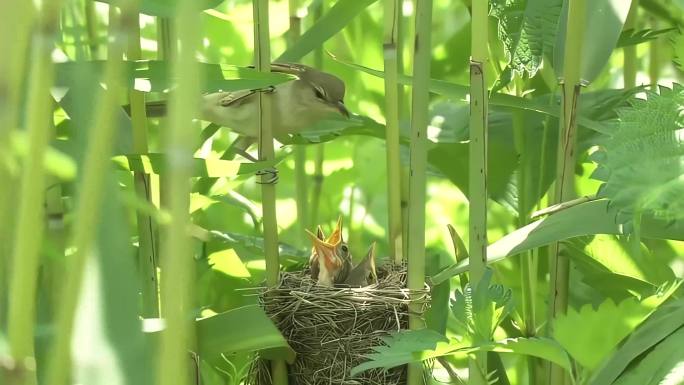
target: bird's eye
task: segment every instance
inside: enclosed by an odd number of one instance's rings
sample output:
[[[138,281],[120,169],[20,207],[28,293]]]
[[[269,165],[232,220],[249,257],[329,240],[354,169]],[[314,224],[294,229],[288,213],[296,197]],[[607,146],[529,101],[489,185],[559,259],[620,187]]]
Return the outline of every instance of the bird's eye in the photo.
[[[346,245],[342,245],[341,248],[342,252],[347,253],[349,251],[347,246]]]
[[[319,99],[324,99],[325,97],[322,91],[318,88],[314,88],[315,96]]]

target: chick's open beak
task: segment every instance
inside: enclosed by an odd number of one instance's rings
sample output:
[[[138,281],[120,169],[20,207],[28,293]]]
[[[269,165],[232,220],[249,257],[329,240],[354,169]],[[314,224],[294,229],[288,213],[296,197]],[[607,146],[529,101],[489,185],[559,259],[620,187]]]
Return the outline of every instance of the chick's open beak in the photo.
[[[322,261],[325,265],[327,271],[331,272],[337,270],[341,264],[340,259],[336,256],[335,251],[335,246],[325,241],[320,239],[315,235],[307,230],[307,233],[311,239],[320,263],[322,256]]]

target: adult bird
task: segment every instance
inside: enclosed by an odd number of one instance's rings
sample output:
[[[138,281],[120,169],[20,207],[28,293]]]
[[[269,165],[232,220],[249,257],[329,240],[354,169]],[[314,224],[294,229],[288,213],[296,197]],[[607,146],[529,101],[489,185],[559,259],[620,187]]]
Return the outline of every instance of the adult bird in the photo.
[[[318,285],[330,287],[344,282],[352,268],[352,257],[348,245],[344,242],[342,234],[342,220],[340,216],[336,227],[328,238],[323,239],[323,234],[319,227],[316,235],[306,230],[313,242],[313,248],[310,260],[312,278],[316,280]]]
[[[272,129],[275,138],[300,132],[326,117],[337,114],[348,118],[350,115],[344,103],[345,83],[336,76],[302,64],[280,63],[273,63],[270,71],[293,75],[294,79],[263,90],[246,90],[230,92],[216,92],[203,95],[200,104],[200,114],[199,118],[231,129],[241,136],[231,146],[232,152],[242,155],[251,160],[256,160],[246,152],[247,148],[257,141],[259,136],[257,109],[258,98],[256,92],[263,92],[265,97],[272,99]],[[150,117],[166,115],[166,101],[147,103],[147,112]]]

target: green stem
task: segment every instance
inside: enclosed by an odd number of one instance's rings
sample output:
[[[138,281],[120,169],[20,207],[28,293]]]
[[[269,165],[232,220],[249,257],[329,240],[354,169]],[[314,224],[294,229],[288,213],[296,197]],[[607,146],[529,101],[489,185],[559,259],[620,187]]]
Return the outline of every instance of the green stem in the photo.
[[[156,224],[149,215],[141,211],[136,212],[138,240],[138,262],[141,286],[142,306],[141,315],[145,318],[156,318],[160,316],[159,301],[159,288],[157,272],[159,258],[156,234]],[[149,153],[147,131],[147,120],[144,93],[131,88],[129,92],[129,100],[131,111],[131,118],[133,134],[133,152],[139,154]],[[151,180],[150,175],[142,172],[133,172],[135,192],[139,199],[152,204],[151,191]],[[130,33],[127,52],[128,60],[141,60],[140,33],[139,28],[134,28]],[[138,10],[131,10],[130,18],[138,18]]]
[[[432,0],[424,0],[416,3],[416,22],[414,62],[413,75],[414,80],[412,96],[412,109],[410,147],[409,204],[408,267],[408,290],[422,290],[424,286],[425,272],[425,226],[427,151],[427,136],[431,52]],[[420,314],[421,310],[419,304],[413,302],[410,306],[409,327],[414,330],[425,328],[425,323]],[[408,385],[417,385],[422,383],[423,368],[421,364],[408,364]]]
[[[111,87],[108,91],[100,94],[94,113],[96,120],[93,126],[99,128],[91,132],[84,157],[82,174],[72,231],[72,243],[74,251],[67,261],[67,273],[64,279],[65,285],[60,306],[58,310],[54,343],[48,356],[47,373],[47,383],[54,385],[63,385],[67,383],[70,365],[70,351],[75,313],[87,258],[94,252],[97,225],[100,219],[99,215],[103,197],[104,177],[110,165],[111,152],[116,130],[115,115],[119,98],[115,91],[119,87]],[[123,77],[123,49],[126,41],[125,32],[137,26],[137,19],[133,21],[124,18],[113,22],[113,40],[104,71],[104,82],[109,85],[120,84]],[[126,10],[134,5],[132,1],[118,1],[122,9]]]
[[[303,245],[307,239],[305,230],[309,228],[309,222],[310,217],[308,213],[309,202],[308,201],[308,180],[306,171],[307,151],[307,147],[302,145],[297,145],[294,149],[295,173],[295,183],[297,210],[297,218],[299,225],[299,231],[300,241]],[[293,45],[299,38],[301,34],[301,27],[302,21],[298,14],[300,4],[299,0],[288,0],[289,14],[289,20],[290,24],[288,34],[288,44]]]
[[[45,6],[40,14],[39,27],[36,32],[32,47],[30,80],[25,117],[28,134],[29,151],[23,164],[20,182],[20,200],[18,209],[12,260],[12,272],[9,283],[10,295],[8,317],[8,335],[12,357],[19,364],[16,384],[36,384],[35,364],[29,364],[34,358],[35,303],[40,250],[44,228],[44,211],[43,202],[45,187],[44,155],[48,146],[50,135],[52,104],[49,88],[54,78],[54,69],[51,58],[54,41],[59,25],[59,18],[62,2],[54,1]]]
[[[97,32],[97,24],[96,13],[94,4],[94,0],[85,0],[84,9],[86,21],[86,25],[88,40],[90,51],[90,56],[91,60],[96,60],[99,56],[99,46]]]
[[[649,44],[649,72],[650,82],[653,86],[658,83],[660,77],[661,59],[661,44],[660,39],[653,39]],[[651,21],[652,29],[657,30],[659,27],[659,20],[652,16]]]
[[[633,89],[636,85],[636,79],[638,67],[637,56],[637,45],[629,45],[624,48],[624,64],[623,68],[624,84],[624,89]],[[635,30],[637,26],[638,11],[639,5],[639,0],[632,0],[631,5],[624,27],[625,30]]]
[[[574,188],[574,174],[576,162],[576,142],[577,132],[576,115],[580,90],[580,66],[586,14],[586,0],[575,0],[570,2],[568,20],[572,20],[567,25],[564,59],[564,70],[562,86],[562,116],[560,120],[562,126],[560,130],[554,199],[554,203],[559,203],[573,198],[575,193]],[[570,266],[568,257],[562,252],[560,243],[555,243],[550,246],[550,288],[548,328],[548,335],[553,336],[553,327],[555,318],[565,313],[568,305],[569,275]],[[548,383],[561,384],[566,381],[567,375],[561,367],[552,364],[549,371]]]
[[[314,168],[311,206],[310,223],[313,227],[319,224],[319,212],[323,181],[324,181],[323,166],[325,155],[325,143],[321,143],[316,146],[316,151]],[[323,52],[322,48],[317,48],[314,52],[313,63],[314,67],[321,70],[323,69]],[[313,18],[315,24],[322,16],[325,5],[325,1],[320,1],[318,5],[314,8]]]
[[[488,94],[485,71],[487,66],[488,56],[488,1],[477,1],[472,4],[472,50],[470,68],[470,134],[469,157],[469,235],[470,279],[471,285],[477,285],[484,273],[486,268],[487,228],[487,140],[488,118]],[[487,372],[487,353],[478,353],[469,362],[469,384],[486,384],[485,376]]]
[[[16,228],[15,221],[14,197],[17,193],[17,184],[16,166],[8,156],[13,153],[11,146],[11,139],[14,135],[18,125],[20,106],[20,92],[22,84],[30,31],[35,14],[35,10],[32,2],[0,2],[0,52],[5,53],[5,59],[0,61],[0,90],[4,90],[4,98],[0,106],[0,152],[2,159],[0,163],[0,212],[5,213],[0,221],[0,330],[4,329],[7,321],[6,306],[8,297],[10,257],[12,250],[12,239]],[[27,116],[35,116],[32,112]]]
[[[266,279],[268,287],[272,287],[278,284],[280,270],[278,248],[278,239],[276,209],[276,185],[268,182],[268,176],[263,176],[262,181],[262,202],[264,237],[264,246],[266,266]],[[253,0],[254,35],[255,47],[255,65],[257,70],[263,72],[270,72],[270,38],[268,0]],[[271,99],[264,97],[262,93],[258,93],[258,99],[256,113],[259,117],[258,125],[259,131],[258,152],[260,161],[274,160],[273,134],[272,129]],[[274,385],[287,385],[287,368],[283,360],[273,360],[271,364],[272,377]]]
[[[189,211],[190,197],[190,181],[192,174],[192,157],[197,139],[195,133],[199,131],[198,125],[193,123],[193,119],[197,114],[197,101],[200,97],[199,70],[195,60],[195,54],[201,40],[199,15],[193,0],[180,0],[173,25],[178,29],[178,45],[174,44],[171,52],[167,52],[172,58],[173,79],[177,79],[177,86],[169,101],[169,130],[165,145],[166,149],[168,170],[165,180],[165,188],[168,199],[168,209],[172,219],[163,238],[165,254],[162,260],[161,299],[166,327],[161,335],[157,379],[157,384],[172,385],[188,384],[193,373],[188,370],[189,352],[195,348],[192,320],[189,316],[193,311],[194,266],[192,245],[187,230],[190,223]]]
[[[384,54],[386,125],[386,149],[388,176],[388,240],[391,254],[394,258],[394,262],[398,265],[403,262],[403,248],[401,205],[401,174],[399,116],[399,99],[397,33],[400,17],[402,2],[398,0],[385,0],[384,29]]]

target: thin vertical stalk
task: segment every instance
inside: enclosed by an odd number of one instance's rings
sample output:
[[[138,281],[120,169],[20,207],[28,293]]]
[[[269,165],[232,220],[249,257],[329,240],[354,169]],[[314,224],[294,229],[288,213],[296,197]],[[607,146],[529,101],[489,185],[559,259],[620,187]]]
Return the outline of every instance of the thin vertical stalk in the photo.
[[[266,280],[269,287],[277,286],[280,271],[278,245],[278,239],[276,209],[276,184],[268,182],[269,176],[265,175],[261,177],[262,195],[262,204],[264,235],[264,246],[266,266]],[[254,39],[255,43],[255,66],[258,71],[265,72],[270,72],[270,38],[268,0],[253,0]],[[274,159],[274,153],[272,123],[272,104],[270,98],[264,97],[263,93],[258,93],[256,114],[259,118],[258,122],[259,134],[258,150],[259,160],[266,161]],[[274,385],[287,385],[287,368],[283,360],[273,360],[271,364],[272,377]]]
[[[99,45],[97,33],[97,24],[95,8],[94,4],[94,0],[85,0],[84,6],[84,10],[86,21],[86,26],[88,39],[88,43],[90,50],[90,58],[95,61],[99,55]]]
[[[323,169],[323,165],[325,157],[325,143],[321,143],[316,146],[316,151],[314,167],[313,183],[311,205],[311,217],[310,224],[313,226],[318,225],[319,217],[320,200],[324,178]],[[321,47],[314,50],[313,64],[316,69],[323,70],[323,51]],[[319,1],[314,10],[313,15],[314,24],[320,19],[324,11],[325,1]]]
[[[469,234],[470,278],[471,285],[477,285],[484,273],[486,267],[487,229],[487,140],[488,118],[488,94],[485,71],[488,60],[488,0],[472,2],[472,49],[470,65],[470,130],[469,163]],[[478,353],[469,363],[469,384],[486,384],[487,364],[487,353]]]
[[[84,268],[88,257],[94,252],[97,224],[100,219],[99,214],[103,198],[104,178],[110,165],[111,152],[116,130],[114,118],[119,98],[115,91],[123,78],[123,64],[122,57],[126,39],[125,34],[133,26],[138,27],[136,22],[123,18],[114,22],[113,41],[110,47],[110,53],[104,69],[104,82],[112,87],[106,92],[101,93],[95,109],[93,126],[98,128],[90,133],[83,163],[82,177],[79,189],[72,232],[72,243],[74,251],[67,261],[67,274],[64,280],[65,286],[58,311],[54,342],[48,355],[47,374],[47,383],[54,385],[63,385],[67,383],[70,365],[70,343],[73,331],[75,312],[83,278]],[[129,1],[122,0],[117,2],[123,10],[127,10],[135,0]]]
[[[51,101],[49,90],[54,78],[54,68],[50,59],[55,36],[59,27],[59,18],[62,2],[56,1],[44,5],[40,15],[39,27],[34,35],[27,107],[25,114],[28,133],[29,151],[23,164],[20,182],[20,198],[12,258],[12,273],[10,277],[10,292],[8,318],[8,335],[12,356],[18,366],[17,384],[33,384],[37,383],[34,354],[35,302],[40,249],[44,228],[44,211],[43,202],[45,187],[44,157],[50,137]]]
[[[388,177],[388,240],[391,254],[394,258],[394,262],[398,265],[403,262],[403,248],[401,204],[401,178],[399,115],[399,99],[397,33],[400,20],[401,0],[384,0],[384,41],[383,50],[384,54],[386,125],[386,149]]]
[[[159,318],[159,291],[157,271],[158,263],[158,248],[156,236],[156,224],[149,215],[139,210],[136,214],[138,239],[138,262],[141,285],[142,306],[141,315],[145,318]],[[147,121],[144,93],[130,88],[129,95],[129,100],[131,112],[133,152],[137,154],[144,154],[148,152]],[[133,172],[135,194],[143,201],[151,202],[151,180],[150,175],[143,172]],[[130,31],[127,52],[127,58],[132,61],[141,59],[140,33],[139,26]],[[130,10],[132,14],[128,17],[133,19],[138,18],[138,10]]]
[[[294,149],[296,202],[297,206],[297,218],[300,230],[299,232],[300,240],[302,244],[306,242],[306,234],[305,230],[309,228],[308,199],[308,180],[306,171],[307,151],[307,147],[302,145],[296,145]],[[289,14],[289,19],[288,44],[292,45],[298,40],[301,35],[301,19],[298,14],[300,4],[300,0],[288,0]]]
[[[412,96],[409,190],[409,228],[408,251],[408,290],[420,290],[424,287],[425,269],[425,212],[426,202],[427,136],[429,93],[431,54],[432,0],[421,0],[416,3],[416,24],[413,74],[414,82]],[[409,328],[414,330],[426,327],[424,321],[420,315],[420,308],[418,304],[410,304]],[[415,385],[422,384],[422,379],[423,370],[421,364],[408,364],[408,385]]]
[[[519,162],[519,166],[517,172],[518,206],[518,227],[521,228],[529,223],[529,219],[528,214],[532,205],[527,201],[531,171],[528,167],[528,152],[526,148],[524,114],[517,110],[513,114],[513,123],[514,141]],[[521,264],[522,311],[524,326],[524,336],[529,337],[534,337],[536,328],[534,294],[536,281],[535,267],[533,264],[533,257],[531,252],[525,252],[520,255]],[[536,360],[531,357],[526,357],[530,385],[536,383]],[[518,79],[516,86],[516,95],[521,98],[523,89],[522,79]]]
[[[567,24],[564,58],[564,72],[561,86],[562,94],[562,115],[560,121],[562,125],[560,130],[554,199],[554,203],[558,203],[574,198],[574,172],[576,161],[577,126],[575,118],[580,90],[580,70],[582,43],[584,33],[586,13],[586,0],[574,0],[569,3],[568,20],[572,21]],[[548,328],[548,334],[553,335],[554,318],[565,313],[568,305],[569,275],[569,259],[561,250],[560,243],[553,243],[550,248],[550,288]],[[561,367],[552,364],[549,371],[548,383],[561,384],[566,380],[566,375]]]
[[[172,218],[163,239],[166,255],[162,261],[161,300],[165,311],[163,315],[166,322],[166,328],[161,335],[157,379],[157,383],[161,385],[188,384],[191,374],[188,370],[188,351],[193,350],[192,320],[189,316],[193,310],[192,296],[194,273],[193,268],[192,247],[187,230],[189,224],[190,184],[192,173],[192,157],[197,131],[189,128],[196,127],[193,119],[197,112],[197,101],[200,97],[199,69],[195,61],[195,54],[200,42],[199,15],[193,0],[183,0],[179,2],[174,24],[178,29],[178,45],[173,44],[171,52],[166,52],[172,59],[172,67],[173,79],[177,79],[177,86],[169,101],[169,129],[165,147],[167,158],[168,173],[164,181],[168,200],[168,209]]]
[[[661,43],[660,39],[653,39],[649,44],[649,72],[650,84],[655,85],[658,83],[660,75],[661,64]],[[653,30],[657,30],[659,27],[659,23],[657,18],[653,17],[651,19],[651,26]]]
[[[638,67],[637,54],[637,45],[629,45],[623,48],[624,56],[623,74],[624,80],[624,89],[630,89],[636,87],[636,79]],[[632,0],[631,5],[624,27],[625,30],[635,30],[637,26],[637,21],[639,4],[639,0]]]
[[[29,33],[35,14],[33,2],[0,2],[0,51],[6,55],[0,62],[0,155],[3,159],[0,163],[0,212],[5,213],[0,221],[0,330],[5,328],[7,320],[6,307],[8,298],[10,257],[12,250],[12,244],[13,230],[16,230],[13,198],[16,193],[16,170],[8,156],[13,153],[10,146],[12,136],[17,129],[20,107],[20,88],[25,62],[29,38]],[[29,116],[36,115],[32,112]]]

